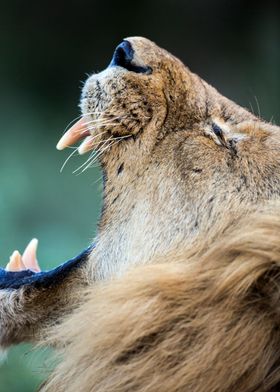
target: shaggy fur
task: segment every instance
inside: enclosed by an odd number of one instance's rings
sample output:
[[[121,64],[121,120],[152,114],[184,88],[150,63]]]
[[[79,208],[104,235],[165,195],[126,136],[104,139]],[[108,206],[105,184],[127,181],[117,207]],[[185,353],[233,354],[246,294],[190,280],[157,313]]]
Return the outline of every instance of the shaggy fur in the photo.
[[[209,250],[199,257],[191,257],[183,251],[168,255],[165,261],[153,266],[138,267],[131,271],[123,278],[97,287],[85,293],[86,302],[79,311],[55,331],[55,339],[65,343],[64,359],[44,391],[94,391],[98,392],[129,391],[188,391],[192,392],[255,391],[270,391],[280,380],[279,359],[280,327],[280,213],[279,204],[275,204],[270,211],[244,219],[234,229],[227,232],[222,240],[216,241]]]
[[[61,280],[55,291],[38,289],[15,291],[9,303],[13,317],[7,318],[3,303],[7,293],[0,300],[0,343],[7,345],[26,339],[34,341],[44,334],[43,344],[51,344],[61,348],[61,363],[43,387],[42,391],[151,392],[229,392],[276,391],[280,378],[279,296],[280,292],[280,210],[279,206],[280,184],[280,161],[279,128],[263,121],[224,97],[188,69],[177,59],[147,39],[136,37],[127,39],[133,49],[132,69],[150,69],[150,73],[138,73],[114,64],[104,71],[89,77],[84,86],[81,102],[82,114],[91,126],[94,148],[101,150],[100,161],[104,174],[104,203],[95,247],[83,268]],[[29,333],[22,335],[17,325]]]

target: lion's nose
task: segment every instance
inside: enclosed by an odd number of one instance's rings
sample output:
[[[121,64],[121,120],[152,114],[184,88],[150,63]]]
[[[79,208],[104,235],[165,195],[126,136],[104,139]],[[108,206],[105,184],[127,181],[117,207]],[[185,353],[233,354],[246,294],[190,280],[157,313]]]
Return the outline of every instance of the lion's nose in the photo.
[[[130,66],[133,59],[134,50],[133,50],[132,46],[128,41],[124,40],[121,44],[119,44],[115,50],[110,66],[119,66],[123,67],[127,69]]]
[[[117,47],[114,52],[113,57],[110,64],[109,63],[109,67],[118,66],[122,67],[128,70],[133,72],[140,73],[150,74],[152,71],[151,67],[147,66],[142,66],[132,63],[134,55],[134,50],[130,42],[126,40],[123,40]]]

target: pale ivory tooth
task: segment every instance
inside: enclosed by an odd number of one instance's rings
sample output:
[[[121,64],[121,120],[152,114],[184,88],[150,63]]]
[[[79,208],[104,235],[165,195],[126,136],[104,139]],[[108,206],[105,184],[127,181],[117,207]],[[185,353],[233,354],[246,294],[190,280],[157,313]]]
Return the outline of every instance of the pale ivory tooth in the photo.
[[[15,250],[10,257],[10,260],[6,267],[6,270],[11,272],[15,272],[27,269],[25,267],[25,266],[22,261],[21,254],[18,252],[20,251]]]
[[[91,136],[87,136],[86,138],[81,144],[78,149],[78,153],[81,155],[82,155],[91,150],[92,150],[93,144],[93,137]]]
[[[22,256],[22,260],[24,265],[25,265],[26,269],[29,269],[36,272],[40,272],[41,270],[38,263],[36,254],[38,245],[38,240],[35,238],[31,240],[27,246]]]
[[[86,119],[82,118],[72,126],[61,138],[57,144],[56,148],[59,150],[63,150],[65,148],[72,145],[78,141],[83,137],[87,136],[90,134],[85,123],[85,120]]]

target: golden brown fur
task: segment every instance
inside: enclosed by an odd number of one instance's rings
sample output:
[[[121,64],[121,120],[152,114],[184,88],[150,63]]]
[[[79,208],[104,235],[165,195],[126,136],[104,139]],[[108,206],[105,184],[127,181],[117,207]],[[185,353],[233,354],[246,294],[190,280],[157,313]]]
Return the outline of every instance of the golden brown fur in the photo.
[[[83,90],[81,105],[83,116],[95,127],[92,131],[96,148],[103,149],[100,160],[104,174],[104,204],[95,248],[89,257],[85,268],[71,276],[57,290],[61,294],[56,305],[42,301],[42,308],[32,312],[33,298],[39,295],[37,291],[27,294],[32,323],[29,340],[36,340],[42,333],[50,335],[43,342],[61,347],[62,361],[44,387],[42,391],[151,392],[229,392],[276,391],[280,378],[279,296],[280,292],[280,204],[280,139],[279,128],[263,121],[224,97],[182,64],[179,60],[144,38],[134,37],[127,40],[134,50],[132,66],[151,67],[152,73],[148,74],[132,72],[121,66],[112,66],[88,79]],[[6,320],[1,301],[0,311],[4,334],[9,332],[8,344],[27,338],[15,333],[17,317],[22,320],[15,311],[13,330]],[[47,297],[55,299],[50,289]],[[80,287],[88,283],[86,291]],[[59,322],[57,327],[45,329]]]
[[[280,324],[280,243],[279,239],[280,223],[280,206],[277,202],[267,211],[253,215],[250,219],[244,219],[233,229],[229,227],[224,237],[218,240],[201,256],[190,256],[182,251],[170,256],[156,265],[135,268],[124,277],[108,284],[103,284],[85,293],[86,302],[75,315],[70,318],[55,331],[55,339],[67,344],[64,359],[45,391],[95,391],[100,392],[123,391],[189,391],[193,392],[252,391],[270,391],[280,380],[279,362]]]

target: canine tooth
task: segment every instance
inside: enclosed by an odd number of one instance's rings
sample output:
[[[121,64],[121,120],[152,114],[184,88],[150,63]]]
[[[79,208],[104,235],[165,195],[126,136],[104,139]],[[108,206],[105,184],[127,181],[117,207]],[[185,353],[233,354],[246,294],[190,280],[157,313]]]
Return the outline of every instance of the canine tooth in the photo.
[[[87,152],[91,150],[93,145],[93,141],[92,136],[87,136],[86,138],[79,147],[78,149],[78,153],[81,155],[82,155]]]
[[[29,269],[36,272],[40,272],[41,270],[38,263],[36,254],[38,245],[38,240],[35,238],[33,238],[29,243],[26,248],[22,256],[22,260],[24,265],[25,265],[26,269]]]
[[[21,254],[18,252],[20,251],[15,250],[10,257],[10,260],[6,267],[6,270],[11,272],[15,272],[19,271],[24,270],[26,269],[24,263],[23,265]]]
[[[90,133],[87,129],[84,118],[82,118],[72,126],[61,138],[57,144],[56,148],[59,150],[62,150],[67,147],[72,145],[78,141],[83,137],[88,136]]]

